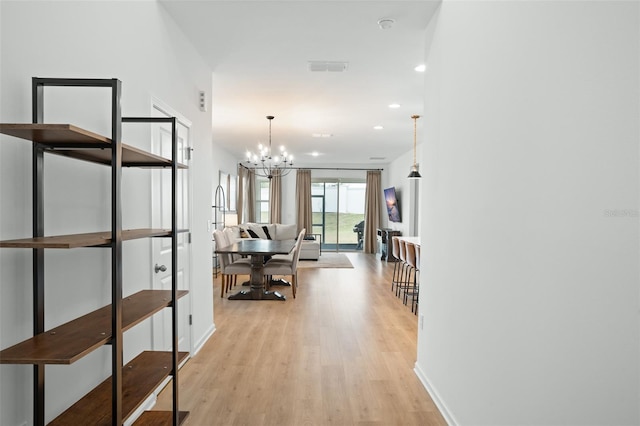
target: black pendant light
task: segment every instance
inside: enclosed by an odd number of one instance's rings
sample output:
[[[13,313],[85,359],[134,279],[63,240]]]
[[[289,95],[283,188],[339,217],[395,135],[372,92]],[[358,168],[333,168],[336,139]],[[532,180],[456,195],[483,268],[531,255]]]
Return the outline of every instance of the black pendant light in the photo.
[[[416,135],[417,119],[421,117],[418,115],[414,115],[411,117],[414,121],[414,131],[413,154],[413,165],[412,165],[410,174],[408,176],[409,179],[417,179],[422,177],[418,171],[418,169],[416,159]]]

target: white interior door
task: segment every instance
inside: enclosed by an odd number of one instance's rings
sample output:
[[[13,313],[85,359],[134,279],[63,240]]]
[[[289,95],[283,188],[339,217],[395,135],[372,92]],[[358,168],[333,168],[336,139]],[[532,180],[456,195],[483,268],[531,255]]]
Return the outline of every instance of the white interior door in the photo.
[[[176,186],[177,217],[178,229],[186,232],[178,232],[177,247],[177,285],[178,290],[190,290],[190,210],[191,204],[190,173],[188,168],[178,170]],[[171,169],[153,171],[152,187],[152,226],[156,228],[171,229]],[[152,277],[152,289],[171,290],[172,247],[170,238],[154,238],[152,242]],[[152,317],[153,350],[171,350],[172,346],[171,334],[172,328],[170,309],[165,309]],[[190,320],[191,311],[190,294],[178,300],[178,346],[180,351],[191,352],[191,333]],[[171,158],[172,150],[172,142],[171,125],[167,123],[153,125],[152,134],[153,152],[167,158]],[[177,132],[178,148],[178,162],[188,166],[190,162],[190,123],[178,116]],[[165,106],[153,104],[153,115],[157,117],[166,116],[177,116]]]

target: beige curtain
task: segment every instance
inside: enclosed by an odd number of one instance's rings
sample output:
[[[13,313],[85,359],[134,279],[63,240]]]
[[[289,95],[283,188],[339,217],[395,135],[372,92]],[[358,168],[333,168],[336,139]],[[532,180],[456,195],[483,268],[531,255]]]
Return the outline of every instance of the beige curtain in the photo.
[[[367,171],[365,202],[365,215],[364,238],[364,244],[363,253],[376,253],[377,249],[377,230],[380,226],[381,210],[381,171]]]
[[[237,191],[236,210],[238,221],[238,223],[243,223],[244,201],[244,183],[246,171],[247,169],[243,166],[239,164],[238,167],[238,186]]]
[[[312,201],[311,192],[311,170],[298,170],[296,178],[296,199],[297,221],[298,232],[305,228],[307,234],[312,234],[312,210],[311,199]]]
[[[255,212],[256,208],[255,193],[256,189],[255,186],[255,174],[254,170],[250,169],[246,169],[245,172],[246,178],[245,185],[246,183],[245,202],[243,206],[243,210],[244,218],[242,222],[239,218],[239,223],[255,222]]]
[[[269,197],[270,209],[270,223],[274,224],[277,223],[281,223],[281,214],[282,192],[282,188],[280,170],[275,170],[270,180],[270,193]]]

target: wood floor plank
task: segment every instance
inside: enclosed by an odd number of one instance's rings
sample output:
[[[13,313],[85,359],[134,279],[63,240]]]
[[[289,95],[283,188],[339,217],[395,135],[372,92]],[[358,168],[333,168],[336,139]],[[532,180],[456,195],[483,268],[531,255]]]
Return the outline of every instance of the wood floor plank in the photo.
[[[198,353],[180,370],[180,409],[190,412],[186,425],[319,425],[442,425],[446,424],[413,370],[415,361],[418,317],[389,289],[393,264],[380,261],[376,255],[350,254],[354,269],[302,269],[298,271],[299,285],[296,299],[292,299],[291,288],[276,288],[288,297],[286,302],[230,300],[214,297],[215,333]],[[167,409],[170,405],[171,391],[166,389],[160,394],[156,410]],[[214,295],[219,295],[220,277],[214,280]]]

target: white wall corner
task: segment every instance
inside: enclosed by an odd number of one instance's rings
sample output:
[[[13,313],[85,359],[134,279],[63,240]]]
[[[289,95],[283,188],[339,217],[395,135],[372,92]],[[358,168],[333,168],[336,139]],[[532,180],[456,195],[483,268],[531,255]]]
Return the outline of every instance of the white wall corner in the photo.
[[[214,322],[203,335],[194,345],[191,355],[191,357],[194,357],[201,350],[204,345],[213,334],[216,330],[216,327]]]
[[[414,366],[414,371],[416,375],[429,394],[434,403],[449,426],[454,426],[459,424],[456,420],[452,413],[440,397],[434,386],[431,384],[423,370],[421,368],[417,361]]]

